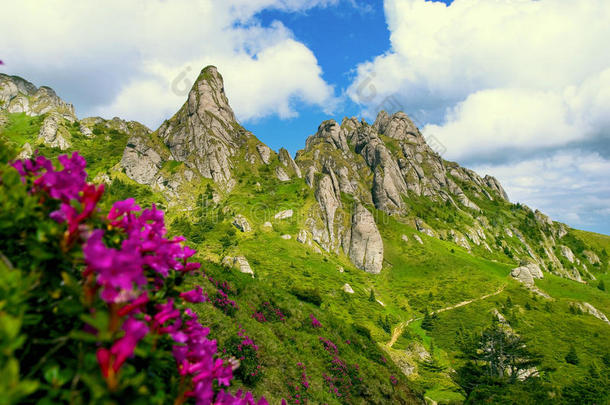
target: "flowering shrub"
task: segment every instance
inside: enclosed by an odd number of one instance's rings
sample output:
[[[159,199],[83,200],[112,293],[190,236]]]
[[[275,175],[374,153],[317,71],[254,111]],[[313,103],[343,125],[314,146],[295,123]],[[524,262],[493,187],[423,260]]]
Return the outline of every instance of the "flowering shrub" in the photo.
[[[322,325],[318,319],[312,314],[309,315],[311,322],[311,324],[313,328],[318,328],[322,327]]]
[[[398,381],[396,377],[394,375],[390,375],[390,381],[392,385],[397,385]]]
[[[352,393],[359,395],[363,380],[359,373],[359,364],[353,364],[351,365],[347,363],[340,357],[338,348],[332,341],[323,337],[319,337],[319,341],[323,344],[324,349],[328,355],[327,373],[323,373],[322,377],[328,386],[329,391],[338,397],[348,402]]]
[[[260,323],[277,321],[284,322],[286,321],[286,316],[280,308],[276,307],[270,302],[266,301],[253,313],[252,317]]]
[[[255,344],[254,340],[247,335],[245,330],[241,326],[236,336],[232,336],[226,343],[223,352],[236,358],[239,362],[239,367],[236,371],[235,375],[245,383],[249,385],[255,384],[261,378],[262,367],[258,353],[259,347]]]
[[[218,357],[216,341],[208,339],[210,330],[199,323],[197,315],[185,305],[210,300],[200,287],[180,293],[175,289],[186,273],[198,270],[201,264],[188,261],[196,252],[184,245],[184,237],[167,238],[163,212],[156,208],[142,209],[132,199],[116,202],[107,215],[100,215],[98,205],[105,188],[86,183],[85,160],[75,152],[71,157],[62,154],[58,159],[62,167],[57,169],[44,157],[12,163],[25,187],[18,185],[10,169],[1,175],[0,212],[19,206],[22,211],[14,220],[0,213],[0,249],[7,254],[6,261],[12,261],[36,279],[22,294],[26,296],[23,307],[37,306],[22,330],[27,350],[20,355],[22,368],[31,376],[48,381],[34,396],[47,402],[135,402],[142,394],[150,399],[146,402],[180,404],[190,401],[200,404],[255,404],[252,394],[239,392],[234,395],[224,390],[232,381],[234,365]],[[20,395],[28,395],[37,386],[24,380]],[[0,325],[10,320],[0,310]],[[263,397],[258,403],[266,403]]]
[[[224,290],[219,288],[216,293],[215,299],[212,301],[214,306],[219,309],[223,311],[226,315],[233,316],[236,312],[238,310],[238,306],[236,302],[230,299],[227,294]]]
[[[288,382],[288,386],[290,394],[288,398],[288,403],[295,404],[307,404],[310,399],[308,391],[310,385],[308,377],[306,373],[306,366],[300,362],[296,364],[300,374],[297,382]],[[287,403],[284,399],[283,403]]]

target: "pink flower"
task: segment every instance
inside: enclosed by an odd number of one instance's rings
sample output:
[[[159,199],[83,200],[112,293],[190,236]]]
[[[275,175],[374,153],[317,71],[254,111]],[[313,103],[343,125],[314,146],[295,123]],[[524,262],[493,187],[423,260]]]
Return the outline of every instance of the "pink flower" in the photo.
[[[195,289],[185,292],[180,293],[180,297],[184,299],[186,301],[192,303],[198,303],[205,302],[209,300],[206,293],[205,295],[202,290],[201,286],[197,286]]]
[[[148,333],[149,329],[145,322],[135,320],[134,318],[128,318],[123,325],[123,330],[125,331],[125,335],[114,344],[110,350],[110,353],[116,357],[113,366],[114,371],[117,373],[125,360],[132,355],[138,342]]]

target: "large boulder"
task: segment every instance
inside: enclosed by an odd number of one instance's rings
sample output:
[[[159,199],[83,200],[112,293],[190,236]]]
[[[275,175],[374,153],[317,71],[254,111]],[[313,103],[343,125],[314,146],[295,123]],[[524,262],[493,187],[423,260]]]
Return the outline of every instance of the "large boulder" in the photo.
[[[511,276],[520,282],[529,287],[534,286],[534,279],[542,279],[544,276],[541,270],[538,265],[533,263],[530,263],[516,268],[511,271]]]

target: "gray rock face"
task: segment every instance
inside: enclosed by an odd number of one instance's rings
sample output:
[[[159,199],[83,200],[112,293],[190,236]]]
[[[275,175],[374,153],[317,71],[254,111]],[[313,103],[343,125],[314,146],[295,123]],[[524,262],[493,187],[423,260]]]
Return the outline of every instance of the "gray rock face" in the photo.
[[[413,234],[413,237],[418,243],[423,245],[424,244],[421,238],[421,237],[416,234]]]
[[[453,241],[455,243],[459,246],[464,248],[469,251],[471,250],[471,247],[464,235],[459,232],[455,230],[450,230],[449,235]]]
[[[359,268],[369,273],[376,274],[381,272],[383,260],[383,242],[372,215],[364,206],[358,203],[355,208],[352,218],[351,238],[351,242],[349,250],[349,256],[352,262]]]
[[[306,244],[308,240],[308,235],[306,231],[304,230],[300,230],[298,234],[296,239],[298,243]]]
[[[301,178],[302,176],[301,170],[292,158],[287,150],[282,147],[279,151],[279,159],[282,164],[288,171],[294,173],[295,177]]]
[[[45,86],[38,88],[31,83],[17,76],[11,76],[0,73],[0,110],[4,109],[11,113],[25,113],[30,116],[37,116],[52,112],[73,123],[76,119],[73,105],[65,102],[50,88]]]
[[[431,237],[436,237],[436,236],[435,232],[424,223],[420,218],[416,218],[415,221],[416,228],[418,231],[423,233]]]
[[[260,144],[256,146],[256,148],[260,156],[262,161],[266,164],[270,164],[271,152],[272,152],[270,148],[265,145]]]
[[[318,232],[317,229],[314,225],[312,232],[315,240],[323,246],[326,244],[334,245],[335,237],[335,225],[334,227],[335,214],[337,210],[341,205],[337,190],[333,187],[333,183],[330,175],[324,175],[319,182],[315,194],[316,199],[318,202],[321,210],[322,218],[326,227]]]
[[[45,118],[41,127],[38,138],[41,141],[47,146],[54,147],[65,150],[71,147],[71,143],[69,141],[70,133],[60,124],[63,120],[58,114],[51,114]]]
[[[575,261],[575,257],[572,251],[569,247],[562,245],[561,244],[560,249],[562,254],[570,263],[574,263]]]
[[[500,183],[495,177],[488,175],[487,174],[484,178],[486,185],[496,191],[505,201],[509,201],[509,198],[507,194],[503,188]]]
[[[391,116],[389,116],[385,111],[381,111],[372,127],[380,134],[386,135],[394,139],[419,143],[423,143],[424,139],[414,123],[404,112],[399,112]]]
[[[607,316],[592,305],[586,302],[582,302],[584,303],[579,303],[577,304],[583,312],[590,314],[606,323],[610,324],[610,320],[608,320]]]
[[[278,166],[275,171],[278,179],[283,182],[290,181],[290,178],[286,172],[282,167]]]
[[[252,228],[251,227],[247,219],[242,215],[236,215],[234,219],[233,220],[233,225],[241,231],[244,232],[250,232]]]
[[[152,185],[158,172],[162,168],[163,159],[151,145],[149,140],[140,136],[132,136],[129,140],[125,149],[120,163],[128,177],[139,183],[144,184]]]
[[[291,235],[287,234],[285,234],[280,237],[285,240],[290,240],[292,238]]]
[[[597,264],[601,264],[601,260],[600,259],[594,252],[590,251],[584,251],[583,253],[589,262],[589,263],[593,265]]]

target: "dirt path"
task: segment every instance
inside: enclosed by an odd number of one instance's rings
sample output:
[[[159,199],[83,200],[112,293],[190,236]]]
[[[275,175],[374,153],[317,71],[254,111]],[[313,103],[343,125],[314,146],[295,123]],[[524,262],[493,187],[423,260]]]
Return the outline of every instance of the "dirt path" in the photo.
[[[490,293],[474,299],[464,301],[451,306],[447,307],[431,312],[431,314],[435,314],[458,308],[472,303],[478,301],[483,300],[488,298],[499,294],[504,291],[506,285],[504,285],[494,293]],[[422,319],[422,317],[413,318],[405,322],[399,323],[393,331],[390,341],[386,344],[390,349],[400,336],[405,326],[408,326],[411,322]]]

